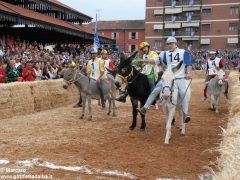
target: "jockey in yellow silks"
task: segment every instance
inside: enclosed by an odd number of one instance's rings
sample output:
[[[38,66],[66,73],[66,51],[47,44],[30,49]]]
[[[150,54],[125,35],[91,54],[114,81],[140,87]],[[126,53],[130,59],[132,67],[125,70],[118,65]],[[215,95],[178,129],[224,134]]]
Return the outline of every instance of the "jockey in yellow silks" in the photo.
[[[101,81],[104,79],[106,79],[104,63],[104,61],[97,57],[98,55],[98,50],[95,48],[91,48],[89,51],[91,58],[88,62],[87,67],[87,73],[88,77],[97,81],[97,85],[99,90],[101,101],[102,106],[103,108],[105,107],[105,103],[104,99],[102,83]]]

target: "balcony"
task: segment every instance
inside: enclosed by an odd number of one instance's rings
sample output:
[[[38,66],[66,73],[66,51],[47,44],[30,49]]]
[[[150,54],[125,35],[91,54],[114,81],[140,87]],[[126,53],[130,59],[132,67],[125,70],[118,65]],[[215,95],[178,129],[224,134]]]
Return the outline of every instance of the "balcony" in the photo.
[[[189,36],[194,37],[195,36],[199,36],[199,32],[191,31],[185,31],[185,32],[181,34],[184,36]]]
[[[181,28],[181,23],[165,23],[165,29],[177,29]]]
[[[181,21],[185,21],[189,22],[194,21],[199,21],[200,20],[200,16],[183,16],[182,18],[181,16]]]
[[[166,3],[163,5],[168,6],[174,7],[182,5],[182,2],[180,1],[173,0],[169,0],[164,2]]]
[[[192,6],[201,5],[201,0],[183,0],[181,4],[184,5]]]
[[[182,32],[181,34],[181,31],[165,31],[164,34],[164,36],[181,36]]]

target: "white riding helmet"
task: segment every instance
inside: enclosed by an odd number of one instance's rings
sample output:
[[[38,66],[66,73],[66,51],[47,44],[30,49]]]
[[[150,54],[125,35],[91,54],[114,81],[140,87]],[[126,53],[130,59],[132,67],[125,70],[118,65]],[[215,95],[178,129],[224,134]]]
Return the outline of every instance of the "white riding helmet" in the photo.
[[[175,37],[171,36],[167,38],[169,39],[166,40],[166,43],[177,43],[177,41]]]

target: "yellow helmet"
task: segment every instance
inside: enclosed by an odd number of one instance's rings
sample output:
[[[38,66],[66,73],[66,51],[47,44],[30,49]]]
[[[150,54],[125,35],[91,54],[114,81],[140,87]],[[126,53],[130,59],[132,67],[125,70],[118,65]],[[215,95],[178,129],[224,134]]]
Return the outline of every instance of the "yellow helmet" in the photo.
[[[143,42],[141,42],[139,46],[140,49],[144,49],[143,48],[148,46],[149,47],[150,47],[149,43],[145,41]]]

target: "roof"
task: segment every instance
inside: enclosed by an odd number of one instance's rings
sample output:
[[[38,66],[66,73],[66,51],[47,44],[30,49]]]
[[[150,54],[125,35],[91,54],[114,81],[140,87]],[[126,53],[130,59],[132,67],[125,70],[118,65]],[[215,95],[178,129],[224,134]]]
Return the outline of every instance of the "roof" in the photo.
[[[0,2],[0,12],[5,12],[14,16],[24,18],[24,22],[27,21],[31,21],[34,25],[34,23],[38,25],[43,25],[47,24],[50,28],[56,27],[61,29],[60,30],[64,28],[75,32],[75,35],[82,33],[86,33],[92,35],[94,34],[92,30],[92,29],[78,25],[73,24],[56,18],[52,17],[33,11],[17,6],[1,1]],[[101,37],[109,39],[109,38],[103,36],[99,36]],[[21,20],[19,20],[20,22],[21,24]]]
[[[145,28],[145,20],[118,20],[116,21],[98,21],[98,30],[124,30],[122,29],[128,30],[126,29],[133,30],[144,30]],[[94,29],[95,25],[95,22],[85,25],[87,26],[93,29]]]
[[[93,18],[89,16],[85,14],[84,14],[81,12],[65,4],[60,2],[57,0],[48,0],[48,2],[49,2],[60,7],[62,7],[69,10],[81,15],[82,15],[90,19],[91,19]]]

